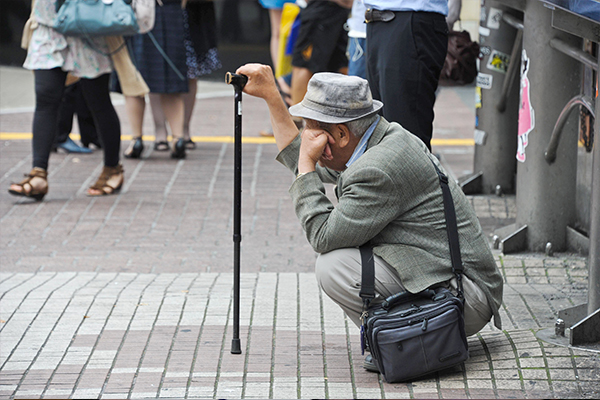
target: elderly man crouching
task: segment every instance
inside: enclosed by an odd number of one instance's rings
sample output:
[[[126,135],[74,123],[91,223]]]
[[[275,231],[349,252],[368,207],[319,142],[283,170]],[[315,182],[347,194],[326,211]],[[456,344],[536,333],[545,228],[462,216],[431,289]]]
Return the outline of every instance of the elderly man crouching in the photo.
[[[381,301],[389,296],[402,291],[416,293],[433,286],[445,285],[456,289],[456,280],[453,276],[446,229],[442,193],[433,161],[443,172],[442,167],[418,138],[396,123],[390,123],[377,114],[383,103],[372,99],[367,81],[360,78],[331,73],[318,73],[311,78],[303,101],[287,110],[277,90],[270,67],[257,64],[247,64],[235,72],[249,76],[244,92],[264,99],[269,107],[275,139],[280,153],[276,159],[297,175],[290,191],[296,213],[314,250],[320,254],[316,263],[316,277],[323,291],[342,308],[353,322],[359,327],[363,302],[359,295],[361,283],[361,257],[358,247],[368,242],[372,245],[375,256],[375,301]],[[449,183],[454,200],[464,272],[463,283],[465,299],[464,317],[466,334],[473,335],[483,328],[494,315],[495,327],[502,327],[498,311],[501,303],[503,282],[475,213],[460,189],[453,181]],[[323,183],[334,183],[338,203],[334,206],[326,195]],[[290,115],[304,118],[306,125],[300,136]],[[364,367],[372,371],[374,366],[368,356]]]

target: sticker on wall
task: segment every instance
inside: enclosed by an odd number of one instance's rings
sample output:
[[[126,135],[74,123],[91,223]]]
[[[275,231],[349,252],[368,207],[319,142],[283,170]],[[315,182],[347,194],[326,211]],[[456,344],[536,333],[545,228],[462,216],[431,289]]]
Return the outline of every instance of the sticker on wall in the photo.
[[[481,88],[484,89],[490,89],[492,88],[493,76],[489,74],[478,73],[476,80],[476,86]]]
[[[521,71],[520,94],[520,104],[518,126],[518,145],[516,157],[518,161],[525,162],[526,157],[525,150],[528,144],[528,136],[535,126],[535,113],[530,98],[530,82],[528,78],[528,72],[530,69],[530,59],[527,57],[526,50],[522,51]]]
[[[484,145],[486,140],[487,134],[486,132],[478,129],[475,129],[474,134],[474,140],[475,144],[480,145]]]
[[[481,87],[477,86],[475,89],[475,108],[478,109],[482,108],[482,92]]]
[[[502,20],[503,11],[495,8],[494,7],[490,7],[490,8],[487,19],[487,27],[491,29],[499,29],[501,20]]]
[[[504,53],[497,50],[493,50],[489,58],[486,66],[488,69],[502,73],[506,73],[509,65],[510,59],[510,55]]]
[[[490,55],[492,51],[490,46],[480,46],[480,57],[478,58],[484,58],[482,57]]]
[[[485,27],[480,26],[479,28],[479,32],[480,36],[484,36],[486,37],[490,35],[490,29]]]
[[[487,17],[487,11],[485,7],[481,7],[480,12],[480,22],[485,22]]]

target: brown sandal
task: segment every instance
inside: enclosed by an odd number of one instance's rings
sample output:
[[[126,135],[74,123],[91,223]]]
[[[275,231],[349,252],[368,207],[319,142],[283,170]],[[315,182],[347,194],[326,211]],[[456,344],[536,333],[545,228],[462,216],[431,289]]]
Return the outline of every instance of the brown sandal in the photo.
[[[104,166],[104,167],[100,176],[94,185],[89,188],[87,194],[89,196],[100,196],[113,194],[119,191],[123,185],[124,179],[123,175],[124,171],[122,165],[120,164],[114,167],[110,167]],[[89,190],[94,190],[100,193],[93,193]]]
[[[19,183],[15,183],[11,184],[11,188],[9,189],[9,193],[18,196],[22,196],[32,198],[40,202],[48,192],[47,175],[47,171],[40,168],[36,167],[31,170],[30,173],[25,175],[27,179],[25,179]],[[46,184],[41,188],[37,188],[33,186],[31,182],[34,178],[39,178],[43,180]]]

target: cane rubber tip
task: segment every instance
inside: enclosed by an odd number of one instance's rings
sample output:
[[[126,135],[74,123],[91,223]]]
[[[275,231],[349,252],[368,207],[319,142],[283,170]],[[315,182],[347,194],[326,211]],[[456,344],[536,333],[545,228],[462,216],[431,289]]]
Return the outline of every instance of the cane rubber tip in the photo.
[[[238,339],[232,339],[232,343],[231,352],[233,354],[240,354],[242,353],[241,348],[241,341],[238,337]]]

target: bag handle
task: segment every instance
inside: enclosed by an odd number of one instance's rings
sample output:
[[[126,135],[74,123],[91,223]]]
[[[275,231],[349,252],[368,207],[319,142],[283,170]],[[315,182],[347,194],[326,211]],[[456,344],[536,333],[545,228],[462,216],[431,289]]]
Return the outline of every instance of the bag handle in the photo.
[[[438,167],[435,163],[431,160],[438,176],[442,192],[444,207],[444,212],[446,223],[446,229],[448,237],[452,267],[452,270],[456,277],[458,297],[463,299],[464,295],[462,281],[462,275],[464,271],[461,255],[458,234],[455,209],[453,200],[448,183],[448,178]],[[371,300],[375,297],[374,288],[374,258],[371,245],[368,243],[359,247],[362,265],[361,284],[360,296],[363,300],[363,314],[360,318],[363,319],[367,310]],[[404,298],[404,292],[390,297],[394,297]],[[399,301],[395,298],[394,301]]]

